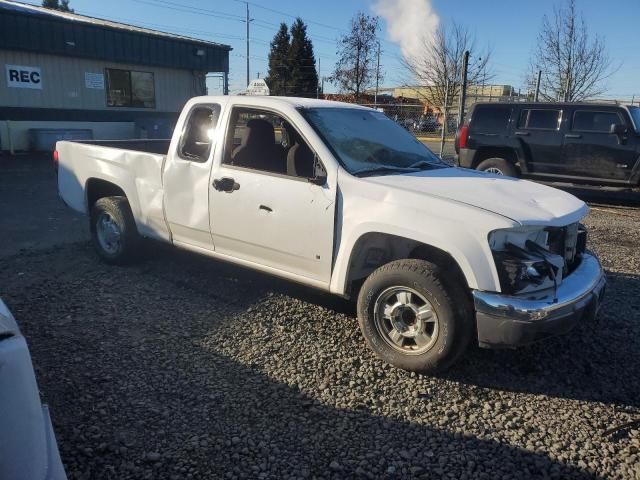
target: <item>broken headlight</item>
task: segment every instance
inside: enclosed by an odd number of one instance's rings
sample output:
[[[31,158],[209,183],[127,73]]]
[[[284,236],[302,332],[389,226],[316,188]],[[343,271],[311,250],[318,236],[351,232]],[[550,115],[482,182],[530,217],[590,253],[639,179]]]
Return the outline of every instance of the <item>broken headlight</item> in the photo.
[[[534,292],[558,287],[563,277],[564,258],[548,250],[547,243],[549,239],[548,232],[540,228],[523,227],[521,228],[494,231],[490,236],[489,240],[500,282],[502,292],[506,294],[520,294]]]
[[[512,294],[525,293],[557,286],[558,278],[561,277],[558,267],[541,257],[518,248],[509,244],[509,248],[503,251],[495,252],[493,254],[497,269],[501,287],[503,293]]]

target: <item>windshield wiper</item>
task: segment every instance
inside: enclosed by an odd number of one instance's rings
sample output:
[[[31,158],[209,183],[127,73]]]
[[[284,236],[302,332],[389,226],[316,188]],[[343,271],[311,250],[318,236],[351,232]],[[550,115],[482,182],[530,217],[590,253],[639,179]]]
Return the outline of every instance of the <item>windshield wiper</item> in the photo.
[[[420,169],[424,167],[431,168],[441,168],[448,165],[441,163],[435,163],[424,160],[420,160],[412,164],[405,168],[418,168]]]
[[[381,165],[373,168],[367,169],[363,169],[353,172],[353,175],[367,174],[384,173],[391,173],[396,172],[408,173],[417,171],[417,169],[415,168],[392,166]]]
[[[363,169],[353,172],[354,175],[365,174],[402,172],[403,173],[409,173],[432,168],[442,168],[448,165],[444,164],[438,164],[422,160],[405,167],[400,166],[382,165],[368,169]]]

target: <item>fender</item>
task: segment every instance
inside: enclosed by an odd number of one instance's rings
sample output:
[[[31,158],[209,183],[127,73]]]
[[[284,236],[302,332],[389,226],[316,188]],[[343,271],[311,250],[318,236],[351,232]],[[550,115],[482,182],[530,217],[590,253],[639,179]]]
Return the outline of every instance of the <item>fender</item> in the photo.
[[[368,233],[381,233],[401,237],[434,247],[446,252],[454,259],[460,268],[470,288],[492,291],[500,291],[499,279],[494,263],[490,261],[493,257],[486,239],[478,239],[468,234],[463,241],[459,236],[455,246],[451,240],[451,236],[433,235],[428,232],[414,230],[382,223],[367,222],[360,224],[345,235],[339,245],[329,291],[341,295],[346,294],[350,263],[357,241]]]

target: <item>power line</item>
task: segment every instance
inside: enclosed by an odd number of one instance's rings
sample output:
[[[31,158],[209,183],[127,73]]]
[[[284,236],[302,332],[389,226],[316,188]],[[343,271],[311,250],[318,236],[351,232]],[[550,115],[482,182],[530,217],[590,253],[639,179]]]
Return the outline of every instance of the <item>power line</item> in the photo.
[[[251,5],[257,8],[274,13],[275,13],[291,18],[297,18],[301,16],[297,15],[294,15],[286,12],[261,5],[254,2],[247,2]],[[339,31],[341,30],[337,27],[329,25],[319,22],[309,20],[306,23],[314,24],[323,27]],[[241,3],[246,3],[242,0],[232,0]]]
[[[176,10],[199,15],[203,15],[211,17],[241,22],[245,22],[243,18],[237,15],[214,11],[197,7],[193,7],[178,3],[165,0],[132,0],[135,2],[172,10]]]

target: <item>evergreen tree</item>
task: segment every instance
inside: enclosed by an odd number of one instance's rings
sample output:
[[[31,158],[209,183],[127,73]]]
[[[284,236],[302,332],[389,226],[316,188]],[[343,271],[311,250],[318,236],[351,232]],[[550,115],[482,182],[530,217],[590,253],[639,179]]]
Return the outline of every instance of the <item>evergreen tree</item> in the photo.
[[[74,12],[69,6],[69,0],[42,0],[42,6],[46,8],[53,9],[65,12]]]
[[[290,77],[289,53],[290,47],[290,37],[287,25],[285,23],[281,23],[280,27],[273,39],[271,43],[271,48],[268,59],[269,67],[268,74],[265,80],[270,90],[270,95],[287,95],[287,87]]]
[[[318,75],[316,69],[316,65],[312,42],[308,37],[306,32],[307,28],[304,22],[298,17],[291,27],[291,43],[289,51],[290,78],[287,93],[289,96],[312,97],[316,96],[318,84]]]

